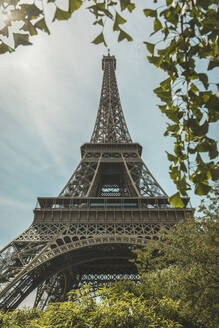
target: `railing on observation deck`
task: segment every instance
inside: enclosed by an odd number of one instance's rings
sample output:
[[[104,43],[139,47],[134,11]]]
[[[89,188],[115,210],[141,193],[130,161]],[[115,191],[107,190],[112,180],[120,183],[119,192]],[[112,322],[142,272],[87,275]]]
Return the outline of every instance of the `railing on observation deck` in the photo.
[[[82,198],[76,197],[72,198],[62,197],[57,198],[45,197],[39,197],[36,206],[36,210],[39,209],[84,209],[88,208],[90,209],[94,208],[95,209],[108,208],[145,209],[177,209],[169,203],[167,197],[159,197],[161,198],[154,197],[140,198],[142,199],[136,198],[109,197],[107,198]],[[190,209],[192,210],[189,198],[183,198],[184,204],[184,209]]]

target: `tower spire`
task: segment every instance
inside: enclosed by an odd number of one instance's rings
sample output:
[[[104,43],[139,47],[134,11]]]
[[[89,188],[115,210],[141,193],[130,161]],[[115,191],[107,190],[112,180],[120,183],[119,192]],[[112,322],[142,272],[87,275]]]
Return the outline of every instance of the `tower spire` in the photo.
[[[115,56],[111,56],[108,48],[108,55],[103,57],[102,63],[103,75],[103,79],[99,107],[95,124],[91,139],[91,143],[128,143],[132,142],[125,120],[120,101],[119,93],[117,85],[115,72],[116,68],[116,61]]]

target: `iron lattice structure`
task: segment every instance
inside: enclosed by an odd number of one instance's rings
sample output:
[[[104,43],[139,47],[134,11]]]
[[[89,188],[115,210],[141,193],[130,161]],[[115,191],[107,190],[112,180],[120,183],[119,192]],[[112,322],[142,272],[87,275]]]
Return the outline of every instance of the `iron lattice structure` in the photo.
[[[102,62],[104,74],[99,107],[96,121],[91,141],[81,146],[81,160],[78,166],[58,197],[40,197],[34,212],[34,220],[30,227],[0,251],[0,307],[4,309],[14,309],[36,288],[35,306],[43,309],[50,302],[64,300],[68,291],[73,288],[79,287],[85,283],[91,283],[96,286],[120,279],[128,279],[137,280],[138,276],[135,266],[129,262],[133,248],[144,246],[149,239],[156,239],[161,228],[168,229],[177,222],[186,218],[193,211],[187,207],[188,200],[185,200],[185,208],[174,208],[168,202],[168,196],[155,179],[141,158],[142,148],[138,143],[133,143],[127,128],[121,105],[115,76],[116,60],[114,56],[103,56]]]

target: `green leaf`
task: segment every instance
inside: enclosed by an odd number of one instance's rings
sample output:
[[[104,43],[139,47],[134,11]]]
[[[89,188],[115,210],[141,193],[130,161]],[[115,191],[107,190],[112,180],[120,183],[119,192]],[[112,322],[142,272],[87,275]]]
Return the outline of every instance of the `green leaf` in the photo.
[[[162,57],[160,56],[147,56],[149,62],[153,64],[157,67],[159,67],[162,61]]]
[[[201,139],[196,148],[197,151],[200,152],[208,152],[209,154],[209,158],[212,159],[216,158],[218,156],[217,145],[216,141],[210,138],[206,137],[205,137]]]
[[[129,1],[124,0],[120,0],[120,5],[121,11],[125,10],[128,6]]]
[[[96,4],[89,7],[87,8],[89,9],[93,9],[95,12],[99,10],[102,11],[106,8],[106,6],[105,2],[98,2],[98,3],[95,1]]]
[[[129,12],[132,12],[135,8],[135,4],[130,2],[130,0],[120,0],[120,5],[121,11],[125,11],[123,10],[128,9]]]
[[[157,11],[156,10],[148,9],[144,9],[143,11],[145,16],[148,17],[157,17]]]
[[[180,162],[180,168],[183,172],[187,172],[187,168],[184,162]]]
[[[210,159],[214,159],[214,158],[218,157],[217,143],[214,141],[210,146],[208,151],[209,153],[209,157]]]
[[[29,18],[34,19],[38,18],[39,16],[42,12],[42,10],[38,8],[35,4],[21,4],[20,6],[21,10],[27,14]]]
[[[130,42],[131,41],[133,41],[133,38],[131,36],[121,29],[120,30],[119,37],[118,38],[118,42],[119,42],[125,39]]]
[[[30,35],[33,36],[31,35],[36,35],[37,33],[37,31],[33,24],[29,21],[28,21],[19,29],[21,30],[29,32]]]
[[[42,30],[47,33],[50,34],[50,32],[47,26],[44,18],[40,19],[42,20],[37,21],[34,25],[35,27],[41,30]]]
[[[202,196],[208,194],[208,193],[211,189],[211,188],[207,183],[206,181],[206,183],[202,182],[200,182],[196,184],[195,189],[195,194],[200,195],[198,196]]]
[[[179,180],[181,175],[180,170],[178,166],[175,166],[175,164],[171,164],[170,167],[169,176],[170,174],[171,179],[175,182]]]
[[[53,20],[54,22],[57,18],[57,20],[66,20],[70,18],[71,17],[71,13],[69,11],[65,11],[57,7],[56,6],[56,10]]]
[[[198,76],[200,80],[203,84],[206,90],[207,89],[208,89],[209,84],[208,83],[208,78],[207,74],[201,73],[199,73]]]
[[[194,83],[190,82],[189,83],[188,90],[191,94],[191,92],[194,94],[196,94],[199,90]]]
[[[17,33],[13,33],[14,43],[15,50],[19,45],[24,45],[24,46],[28,45],[32,45],[32,44],[29,40],[29,34],[23,34]]]
[[[214,166],[216,167],[210,169],[210,173],[213,181],[217,181],[219,178],[219,165]]]
[[[186,181],[186,177],[184,174],[183,178],[178,181],[177,180],[176,186],[177,184],[177,191],[178,189],[183,196],[187,196],[187,194],[186,190],[189,190],[190,188],[189,183],[188,185]],[[180,164],[180,168],[181,170],[181,166]]]
[[[8,45],[9,53],[15,52],[15,49],[14,49],[9,46]]]
[[[184,144],[183,142],[181,143],[177,141],[176,140],[174,147],[174,151],[177,157],[182,160],[182,159],[185,160],[186,158],[186,154],[182,151],[184,151]]]
[[[206,91],[202,92],[199,92],[199,95],[202,99],[204,103],[208,103],[207,102],[212,94],[212,92],[210,91]]]
[[[106,16],[113,20],[113,16],[111,12],[109,10],[105,9],[103,10],[102,10]]]
[[[8,37],[9,35],[8,26],[6,26],[0,30],[0,34],[2,34],[4,36]]]
[[[215,111],[217,114],[219,110],[219,98],[217,96],[213,95],[211,95],[206,103],[206,107],[207,107],[209,111]]]
[[[0,45],[0,54],[5,54],[3,53],[9,52],[9,48],[11,48],[6,44],[2,42]]]
[[[110,6],[114,6],[117,5],[117,2],[113,1],[109,1],[111,2],[108,2],[108,7]]]
[[[162,25],[159,19],[157,17],[154,21],[154,32],[156,32],[162,28]]]
[[[198,152],[195,160],[198,165],[202,167],[204,167],[205,163],[204,163],[200,154]],[[195,174],[192,175],[196,176],[197,175],[197,171],[196,173],[197,170],[193,173]]]
[[[83,2],[81,1],[83,0],[69,0],[69,12],[72,13],[80,8]]]
[[[155,45],[151,43],[145,41],[144,44],[145,44],[148,51],[153,55],[154,53],[154,49]]]
[[[163,14],[167,22],[169,22],[175,26],[176,29],[176,27],[178,22],[179,16],[179,11],[181,11],[181,8],[178,3],[175,8],[171,7],[165,10],[161,13],[161,17]]]
[[[168,118],[176,123],[180,122],[179,121],[179,113],[173,111],[167,110],[165,111],[167,112],[165,112]],[[169,97],[168,93],[165,97],[166,98],[162,97],[161,99],[162,101],[166,101],[164,100],[169,98]]]
[[[102,26],[104,26],[103,21],[104,20],[100,19],[96,21],[92,24],[94,25],[98,24]]]
[[[171,84],[171,78],[168,78],[164,80],[160,83],[160,85],[162,88],[162,89],[166,91],[166,90],[170,90]]]
[[[219,55],[216,57],[211,59],[208,66],[208,70],[212,70],[214,68],[219,66]]]
[[[181,198],[180,195],[180,193],[178,192],[176,193],[169,198],[169,200],[170,204],[176,207],[180,207],[180,208],[184,207],[184,203]]]
[[[178,160],[179,159],[175,156],[171,154],[166,151],[167,156],[169,161],[171,161],[175,163],[176,164]]]
[[[135,8],[135,4],[134,3],[130,3],[127,8],[128,8],[129,12],[131,13]]]
[[[114,23],[113,27],[113,31],[119,31],[120,29],[119,25],[121,24],[125,24],[126,22],[127,21],[116,12],[115,20]]]
[[[97,44],[104,43],[105,46],[107,46],[107,45],[104,38],[103,32],[99,34],[92,42],[92,43]]]
[[[207,134],[209,126],[209,124],[207,120],[202,124],[204,125],[200,125],[198,120],[194,119],[189,119],[187,125],[188,123],[188,125],[191,130],[193,135],[196,136],[203,136]]]
[[[167,109],[167,106],[165,105],[160,105],[158,106],[162,113],[165,113]]]
[[[170,89],[169,91],[164,91],[164,89],[160,87],[157,88],[152,91],[159,96],[158,97],[164,102],[165,102],[169,103],[167,102],[171,101],[171,93]],[[172,113],[171,115],[172,112],[174,116],[177,114],[171,111],[166,110],[165,113],[168,114],[166,113],[171,112],[170,115],[171,117]]]

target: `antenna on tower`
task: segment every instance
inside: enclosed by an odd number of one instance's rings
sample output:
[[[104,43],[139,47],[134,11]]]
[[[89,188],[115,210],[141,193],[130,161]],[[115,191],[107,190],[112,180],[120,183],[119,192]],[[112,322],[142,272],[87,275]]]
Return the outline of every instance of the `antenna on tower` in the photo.
[[[108,47],[108,56],[110,56],[110,49]]]

